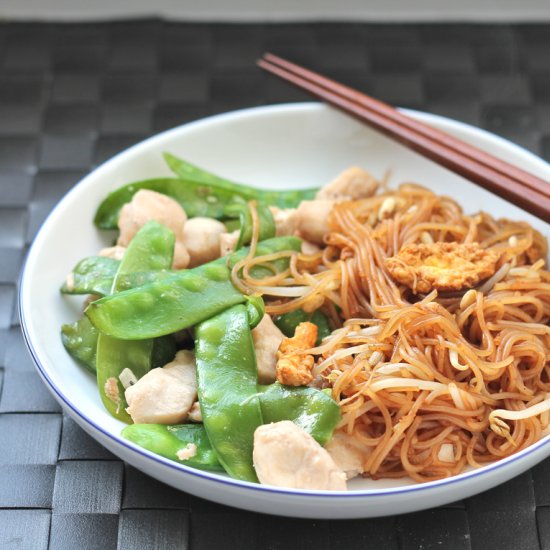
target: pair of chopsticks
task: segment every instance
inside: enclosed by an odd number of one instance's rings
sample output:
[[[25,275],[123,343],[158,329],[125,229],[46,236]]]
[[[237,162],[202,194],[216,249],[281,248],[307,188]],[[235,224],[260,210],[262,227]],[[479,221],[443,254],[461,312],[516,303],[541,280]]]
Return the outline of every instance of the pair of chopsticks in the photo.
[[[424,156],[533,214],[550,224],[550,186],[548,182],[515,166],[443,132],[407,116],[390,106],[365,94],[284,59],[268,53],[257,62],[259,66],[362,121]]]

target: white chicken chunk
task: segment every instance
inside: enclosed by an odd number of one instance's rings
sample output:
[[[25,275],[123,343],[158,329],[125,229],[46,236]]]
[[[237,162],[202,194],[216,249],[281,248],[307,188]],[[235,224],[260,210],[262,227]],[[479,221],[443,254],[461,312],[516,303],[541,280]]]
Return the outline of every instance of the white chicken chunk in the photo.
[[[346,200],[356,200],[373,196],[377,191],[379,184],[377,180],[370,174],[364,170],[358,167],[350,167],[341,173],[331,182],[319,190],[315,197],[318,199],[326,199],[340,202]]]
[[[234,250],[238,241],[239,237],[240,231],[237,230],[229,233],[225,232],[220,235],[220,258],[228,254]]]
[[[291,236],[295,234],[298,228],[298,214],[296,208],[291,208],[283,209],[272,206],[268,209],[270,209],[276,228],[276,236]]]
[[[120,233],[117,244],[126,247],[141,228],[149,221],[154,220],[166,226],[174,232],[176,240],[173,265],[174,269],[185,269],[189,263],[189,255],[183,243],[183,231],[184,225],[187,220],[187,216],[184,210],[176,201],[165,195],[149,190],[141,189],[134,195],[131,202],[125,204],[120,211],[118,224]]]
[[[279,329],[273,322],[269,314],[265,314],[259,324],[252,330],[252,334],[257,362],[258,380],[260,384],[270,384],[274,382],[276,378],[277,352],[280,344],[284,338],[284,334]]]
[[[297,209],[298,229],[301,236],[306,240],[318,244],[323,244],[323,238],[329,231],[328,218],[334,204],[332,200],[323,199],[323,200],[302,201]]]
[[[189,220],[185,224],[183,230],[183,243],[190,256],[189,267],[194,267],[213,260],[219,257],[220,253],[220,236],[227,231],[224,224],[213,218],[201,217],[197,217]]]
[[[177,353],[174,360],[163,367],[152,369],[135,384],[126,389],[125,394],[128,405],[127,412],[135,423],[177,424],[184,421],[197,398],[196,375],[196,365],[194,355],[192,351],[182,350]]]
[[[342,431],[337,431],[325,446],[325,448],[335,462],[345,473],[347,480],[351,479],[363,473],[364,469],[363,464],[365,459],[368,454],[368,449],[362,448],[361,444],[356,441],[353,437]]]
[[[290,421],[279,422],[260,426],[255,430],[254,439],[253,460],[257,476],[261,483],[271,485],[290,488],[337,491],[346,490],[346,477],[343,471],[339,468],[326,450],[322,447],[306,432]]]

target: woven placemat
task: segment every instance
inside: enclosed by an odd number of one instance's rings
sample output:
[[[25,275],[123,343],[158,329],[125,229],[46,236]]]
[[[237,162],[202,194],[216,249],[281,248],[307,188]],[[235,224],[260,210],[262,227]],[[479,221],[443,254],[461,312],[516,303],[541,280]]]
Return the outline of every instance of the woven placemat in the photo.
[[[446,115],[482,127],[509,138],[550,160],[550,26],[313,24],[301,25],[204,25],[143,21],[108,24],[0,24],[0,548],[5,549],[172,549],[375,549],[550,549],[550,460],[500,487],[470,499],[430,511],[373,520],[341,521],[316,521],[275,518],[220,506],[169,488],[121,462],[85,434],[60,409],[38,377],[24,346],[16,313],[16,280],[30,242],[53,205],[84,175],[108,157],[158,131],[214,113],[261,104],[309,99],[299,92],[256,69],[253,62],[265,49],[287,56],[395,104]]]

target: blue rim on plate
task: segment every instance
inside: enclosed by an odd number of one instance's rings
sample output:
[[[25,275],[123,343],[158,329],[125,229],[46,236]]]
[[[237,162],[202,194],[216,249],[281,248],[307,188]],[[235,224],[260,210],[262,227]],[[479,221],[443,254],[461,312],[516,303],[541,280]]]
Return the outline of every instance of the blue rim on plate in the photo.
[[[23,292],[28,259],[31,255],[37,238],[61,205],[81,184],[82,179],[61,199],[44,220],[32,243],[19,279],[18,308],[24,341],[41,376],[58,401],[63,404],[97,432],[136,454],[174,470],[183,472],[202,479],[235,487],[268,493],[291,495],[304,498],[309,496],[350,499],[373,496],[385,496],[418,492],[444,487],[469,479],[490,473],[521,460],[550,443],[550,434],[545,436],[522,451],[477,469],[468,471],[448,478],[401,487],[393,487],[382,489],[368,489],[344,491],[327,491],[296,489],[292,490],[237,480],[220,475],[196,469],[159,456],[105,430],[82,412],[60,389],[51,378],[40,360],[31,340],[24,312],[24,303]],[[507,140],[482,129],[472,127],[471,125],[436,115],[412,110],[400,109],[404,112],[421,115],[425,120],[442,121],[464,131],[481,134],[516,150],[545,166],[550,166],[543,159]],[[189,127],[203,123],[207,120],[212,122],[244,112],[262,113],[281,108],[281,104],[243,109],[212,116],[185,124],[150,137],[119,153],[101,165],[101,167],[108,165],[120,156],[153,140],[179,130],[182,126]],[[314,102],[283,104],[288,109],[302,109],[306,106],[319,106]]]

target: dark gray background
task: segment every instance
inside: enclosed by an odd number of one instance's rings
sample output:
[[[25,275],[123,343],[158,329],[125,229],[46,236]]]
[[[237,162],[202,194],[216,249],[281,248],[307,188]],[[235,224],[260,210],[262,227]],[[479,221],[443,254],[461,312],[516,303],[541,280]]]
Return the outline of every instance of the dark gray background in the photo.
[[[106,24],[64,25],[46,24],[0,24],[0,549],[97,548],[285,549],[484,549],[550,549],[550,461],[494,490],[462,502],[415,514],[378,519],[335,522],[284,519],[248,513],[214,504],[168,488],[122,463],[92,440],[63,414],[39,379],[22,342],[16,311],[16,282],[28,247],[45,216],[66,191],[91,169],[120,150],[166,128],[218,112],[254,105],[308,99],[299,92],[255,68],[254,61],[263,51],[270,50],[324,72],[394,104],[442,114],[494,131],[550,160],[550,26],[317,24],[268,26],[174,24],[153,21]]]

